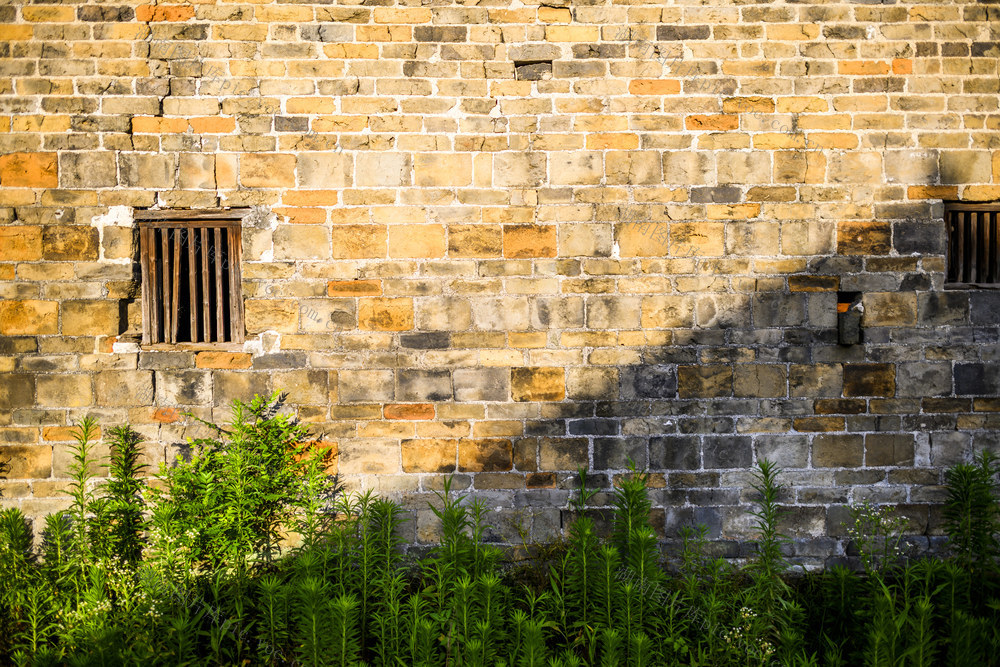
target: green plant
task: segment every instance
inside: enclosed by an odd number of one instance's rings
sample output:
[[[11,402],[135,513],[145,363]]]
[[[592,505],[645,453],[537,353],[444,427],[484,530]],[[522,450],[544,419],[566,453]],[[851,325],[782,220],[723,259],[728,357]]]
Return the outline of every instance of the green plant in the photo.
[[[257,396],[248,403],[234,401],[229,429],[204,421],[219,435],[219,439],[201,438],[190,442],[194,450],[189,461],[180,461],[172,468],[162,466],[160,475],[166,489],[156,492],[153,524],[164,534],[156,542],[167,557],[182,555],[192,564],[205,567],[259,565],[269,562],[278,550],[283,528],[289,525],[303,503],[303,475],[307,481],[305,488],[311,493],[317,493],[314,457],[322,457],[324,453],[310,449],[307,443],[308,429],[289,416],[279,413],[285,397],[276,393],[268,397]]]
[[[885,506],[877,506],[865,501],[849,506],[852,524],[848,529],[848,534],[856,546],[862,566],[867,574],[876,575],[883,569],[895,565],[902,553],[900,546],[903,531],[908,523],[904,517],[893,516],[889,508]]]
[[[111,453],[109,471],[110,480],[104,486],[107,496],[106,513],[110,531],[109,540],[109,550],[112,556],[133,567],[137,564],[141,557],[143,546],[142,534],[145,529],[143,490],[145,486],[141,476],[146,466],[139,463],[142,436],[126,424],[109,430],[111,442]]]
[[[69,490],[65,491],[72,499],[69,512],[72,518],[75,536],[72,542],[74,553],[74,560],[81,566],[87,566],[94,558],[94,545],[91,538],[93,522],[90,515],[99,513],[103,506],[95,499],[90,482],[95,476],[91,469],[99,462],[94,456],[95,440],[98,429],[96,420],[89,416],[79,421],[72,434],[76,442],[71,451],[72,461],[70,468],[72,482],[69,486]]]
[[[944,527],[949,539],[949,545],[958,560],[968,566],[974,565],[981,567],[994,561],[999,552],[997,534],[1000,529],[1000,504],[997,500],[996,476],[1000,469],[995,456],[991,452],[983,450],[969,463],[957,464],[946,471],[947,496],[943,510]]]

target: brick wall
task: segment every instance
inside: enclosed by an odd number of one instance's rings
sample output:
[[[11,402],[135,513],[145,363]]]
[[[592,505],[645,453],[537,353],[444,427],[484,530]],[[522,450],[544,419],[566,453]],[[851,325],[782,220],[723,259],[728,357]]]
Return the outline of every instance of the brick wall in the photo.
[[[339,472],[350,485],[403,496],[414,511],[410,539],[433,540],[435,523],[424,502],[445,476],[490,502],[492,539],[516,540],[518,523],[539,541],[559,532],[575,467],[589,466],[593,483],[608,488],[630,459],[653,470],[657,527],[666,539],[696,520],[734,556],[748,533],[748,467],[764,456],[783,465],[796,555],[814,561],[843,553],[845,503],[866,499],[899,506],[921,546],[939,532],[942,469],[980,448],[1000,449],[1000,292],[944,290],[943,200],[1000,200],[999,9],[983,3],[621,4],[610,2],[423,6],[379,3],[13,4],[0,7],[0,453],[13,462],[2,500],[36,516],[65,505],[70,423],[90,413],[107,425],[129,421],[148,438],[149,462],[171,461],[200,426],[182,413],[223,420],[229,400],[285,388],[296,411],[339,456]],[[141,328],[134,209],[255,206],[242,231],[247,342],[239,349],[143,350],[133,341]],[[864,344],[837,345],[837,291],[862,293]]]

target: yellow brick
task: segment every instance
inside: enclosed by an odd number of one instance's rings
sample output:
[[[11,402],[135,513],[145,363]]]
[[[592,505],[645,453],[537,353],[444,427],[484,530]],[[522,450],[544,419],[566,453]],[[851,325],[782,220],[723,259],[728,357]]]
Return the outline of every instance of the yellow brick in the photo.
[[[446,248],[445,229],[443,225],[429,224],[421,224],[417,225],[388,225],[388,252],[390,258],[439,258],[444,256]]]
[[[672,223],[670,230],[670,255],[676,257],[699,256],[721,256],[724,252],[724,223],[715,223],[701,222],[697,223]],[[759,205],[755,205],[759,210]]]
[[[766,27],[767,40],[789,41],[790,40],[807,40],[816,39],[820,34],[820,26],[814,23],[806,24],[768,24]]]
[[[44,7],[27,5],[22,7],[21,14],[22,18],[26,21],[33,22],[70,22],[74,20],[76,15],[75,8],[71,6],[63,7]]]
[[[776,110],[780,113],[827,112],[829,105],[825,99],[817,97],[781,97],[776,100]]]
[[[413,299],[409,298],[359,298],[358,313],[359,328],[365,330],[396,331],[411,330],[414,325]]]
[[[758,217],[760,214],[761,204],[738,204],[734,205],[722,204],[708,204],[706,208],[708,218],[714,220],[746,219]]]
[[[562,26],[550,25],[545,27],[545,40],[552,42],[572,42],[587,43],[599,41],[599,26]]]
[[[570,23],[572,19],[571,13],[568,8],[539,7],[537,14],[538,21],[542,23]]]
[[[398,8],[378,7],[374,9],[373,18],[375,23],[380,24],[418,24],[431,22],[432,16],[432,11],[428,8]]]
[[[809,133],[807,137],[807,147],[811,149],[818,148],[841,149],[854,149],[858,147],[859,141],[856,135],[845,133]]]
[[[763,150],[784,149],[797,149],[806,147],[806,138],[800,134],[771,133],[753,134],[753,144],[754,148]]]

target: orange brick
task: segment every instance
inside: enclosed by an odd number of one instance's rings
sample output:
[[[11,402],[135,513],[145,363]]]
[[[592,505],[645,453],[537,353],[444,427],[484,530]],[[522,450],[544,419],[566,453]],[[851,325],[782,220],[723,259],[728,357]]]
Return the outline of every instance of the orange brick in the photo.
[[[58,305],[56,301],[29,300],[20,301],[4,300],[0,302],[0,334],[7,335],[30,335],[53,334],[58,333]]]
[[[216,116],[214,117],[206,117],[190,118],[189,123],[192,130],[196,133],[202,134],[217,133],[230,133],[236,130],[236,123],[235,118]]]
[[[194,17],[195,10],[193,6],[189,5],[147,5],[138,5],[135,11],[137,21],[143,22],[178,21],[186,21]]]
[[[958,186],[909,186],[907,190],[907,197],[910,199],[958,199]]]
[[[383,408],[383,416],[385,419],[400,420],[424,420],[433,419],[435,415],[434,404],[386,404]]]
[[[162,408],[162,407],[155,410],[152,415],[152,419],[157,422],[164,423],[173,423],[178,421],[182,418],[180,412],[175,408]]]
[[[736,115],[693,115],[687,117],[685,121],[686,128],[689,130],[704,131],[720,131],[735,130],[739,128],[739,117]]]
[[[667,95],[680,93],[681,86],[679,80],[649,79],[636,79],[629,82],[629,93],[636,95]]]
[[[290,206],[329,206],[337,202],[339,193],[334,190],[298,190],[294,191],[288,191],[283,194],[282,199],[283,203]]]
[[[361,298],[359,301],[358,312],[359,328],[365,330],[398,331],[411,330],[414,325],[413,299],[409,298]]]
[[[279,207],[274,209],[275,213],[279,215],[287,218],[289,223],[306,224],[311,224],[326,223],[326,209],[316,207],[310,208],[297,208]]]
[[[556,229],[554,225],[513,225],[503,227],[503,256],[509,258],[550,257],[555,257],[557,248]]]
[[[42,439],[49,441],[70,442],[75,440],[74,434],[79,432],[76,426],[71,427],[63,426],[61,427],[45,427],[42,431]],[[94,435],[94,438],[101,438],[101,430],[98,426]]]
[[[608,149],[633,149],[638,148],[639,144],[638,135],[627,133],[598,133],[596,134],[588,134],[586,141],[587,148],[599,150]]]
[[[251,367],[252,363],[252,355],[248,353],[239,353],[220,351],[203,351],[196,354],[196,368],[224,369],[247,369]]]
[[[7,187],[50,188],[58,186],[57,165],[57,153],[12,153],[0,157],[0,185]]]
[[[390,258],[438,258],[444,256],[446,248],[445,227],[441,225],[419,224],[415,225],[389,225],[388,230],[388,250]]]
[[[187,120],[183,118],[168,118],[145,116],[137,116],[132,118],[133,133],[149,133],[153,134],[164,133],[185,133],[188,129],[189,125]]]
[[[838,61],[838,73],[845,75],[884,75],[889,73],[891,66],[887,63],[876,61]]]
[[[908,59],[898,58],[892,60],[892,70],[893,74],[902,75],[913,73],[913,59]]]
[[[343,281],[330,281],[327,288],[328,296],[343,296],[347,297],[362,296],[378,296],[382,294],[382,288],[381,281],[377,280],[347,280]]]
[[[42,258],[42,241],[41,228],[33,226],[0,226],[0,261],[34,261]]]

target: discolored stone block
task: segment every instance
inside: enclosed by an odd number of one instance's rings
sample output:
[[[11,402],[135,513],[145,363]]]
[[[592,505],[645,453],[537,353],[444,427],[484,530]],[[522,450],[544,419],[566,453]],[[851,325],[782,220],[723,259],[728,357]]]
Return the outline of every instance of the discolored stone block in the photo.
[[[35,392],[35,375],[4,373],[0,375],[0,410],[11,411],[17,408],[26,407],[33,405]]]
[[[0,335],[7,336],[53,334],[58,333],[58,303],[54,301],[28,300],[19,301],[9,300],[0,300]]]
[[[865,465],[870,467],[889,466],[912,466],[914,461],[914,436],[910,434],[898,434],[870,433],[865,436]]]
[[[440,401],[451,400],[453,396],[451,373],[445,370],[401,369],[396,372],[395,383],[395,398],[399,401]]]
[[[498,472],[511,470],[513,466],[513,453],[511,441],[504,439],[461,439],[458,446],[458,463],[460,471],[483,472]]]
[[[338,392],[339,400],[344,403],[379,402],[391,401],[395,399],[394,374],[392,370],[340,370],[338,374],[339,387]]]
[[[703,467],[707,469],[748,468],[752,462],[752,439],[748,436],[705,436],[703,446]]]
[[[440,473],[446,473],[455,472],[458,441],[454,439],[414,439],[412,440],[404,440],[400,443],[403,472]]]
[[[511,393],[514,401],[562,401],[565,397],[565,374],[563,368],[537,367],[511,368]]]
[[[510,399],[510,371],[505,368],[463,368],[453,370],[455,399],[459,401],[505,401]]]
[[[844,386],[843,393],[844,397],[867,396],[879,396],[886,397],[894,395],[896,386],[895,377],[895,367],[891,364],[845,364],[843,371],[843,382]]]
[[[62,333],[69,336],[88,335],[116,335],[119,331],[119,310],[117,301],[103,300],[82,300],[80,301],[66,301],[62,303]]]
[[[654,470],[696,470],[701,468],[701,447],[700,438],[696,436],[683,435],[681,436],[662,436],[650,438],[649,449],[650,468]]]
[[[621,394],[622,399],[674,398],[677,394],[677,371],[675,366],[661,365],[663,366],[649,366],[629,367],[622,369]],[[605,398],[614,394],[604,394]]]
[[[98,373],[95,377],[96,400],[99,405],[106,406],[126,406],[149,405],[154,402],[153,372],[142,370],[109,370]]]
[[[954,369],[955,394],[960,395],[995,395],[1000,394],[1000,363],[956,363]]]
[[[863,436],[859,435],[823,434],[814,437],[812,447],[812,465],[819,468],[830,467],[860,467],[863,462]]]
[[[734,394],[738,397],[756,397],[765,398],[786,396],[788,392],[785,366],[775,365],[751,364],[740,364],[735,367],[733,379]]]
[[[210,371],[188,370],[190,371],[156,371],[155,376],[156,404],[163,406],[188,405],[206,405],[212,400],[212,375]]]
[[[78,374],[62,374],[58,375],[41,375],[36,378],[36,396],[38,405],[42,406],[67,408],[88,406],[93,404],[92,381],[90,375]]]
[[[72,226],[47,226],[42,229],[42,255],[45,260],[54,261],[92,261],[98,259],[98,230],[92,227]]]
[[[725,365],[709,365],[690,366],[686,365],[678,366],[678,396],[682,398],[702,398],[732,396],[733,392],[733,370],[731,366]]]
[[[908,326],[916,323],[917,305],[916,293],[877,292],[863,294],[863,301],[864,311],[863,322],[865,326]]]
[[[400,331],[413,329],[414,319],[413,300],[409,298],[361,298],[358,305],[358,324],[361,329],[389,331]]]
[[[540,470],[551,471],[574,471],[581,467],[586,467],[589,463],[588,440],[584,438],[547,438],[538,438],[538,462]]]
[[[52,470],[52,445],[15,445],[5,444],[0,446],[0,460],[5,461],[11,468],[5,475],[8,479],[44,479],[50,477]]]

